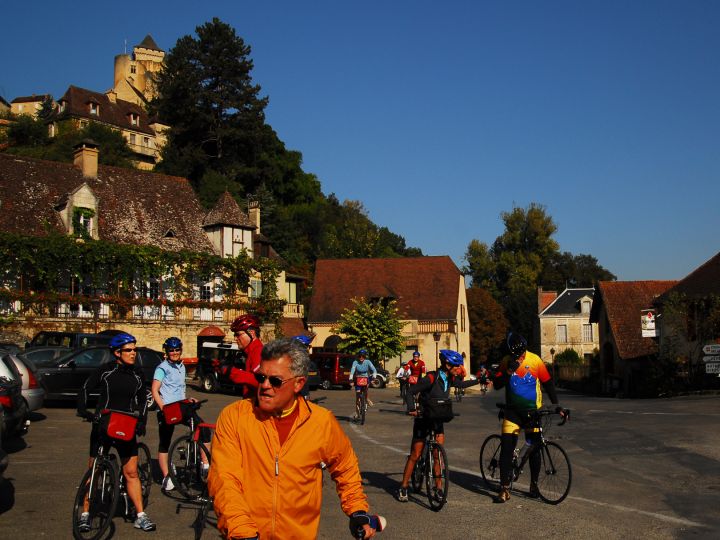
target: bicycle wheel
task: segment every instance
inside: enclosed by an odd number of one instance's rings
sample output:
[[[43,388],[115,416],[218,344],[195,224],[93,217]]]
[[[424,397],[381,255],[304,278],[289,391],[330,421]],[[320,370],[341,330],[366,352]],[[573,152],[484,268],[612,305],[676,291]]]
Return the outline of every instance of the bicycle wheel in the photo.
[[[200,504],[196,518],[193,524],[193,528],[195,533],[195,540],[200,540],[206,524],[208,515],[213,506],[213,498],[210,497],[206,489],[199,497],[198,500]]]
[[[412,472],[411,479],[411,483],[414,493],[420,493],[422,488],[423,481],[425,473],[425,449],[420,457],[416,462]]]
[[[360,413],[359,417],[361,426],[362,425],[364,425],[365,421],[366,414],[367,408],[367,399],[363,391],[360,394]]]
[[[481,447],[480,455],[479,459],[481,475],[486,484],[493,487],[498,487],[500,483],[500,463],[501,441],[500,435],[494,434],[486,438]]]
[[[82,478],[76,494],[73,510],[73,537],[78,540],[96,540],[102,537],[110,525],[117,509],[119,497],[119,473],[115,464],[107,460],[102,459],[96,463],[94,478],[92,468],[87,470]],[[80,531],[80,519],[84,509],[84,501],[88,499],[89,525],[89,531]]]
[[[425,468],[426,474],[426,487],[429,504],[432,510],[438,511],[443,507],[447,500],[447,496],[449,485],[449,471],[446,453],[443,446],[436,442],[430,441]]]
[[[538,488],[541,499],[550,504],[558,504],[564,500],[568,494],[571,486],[572,474],[570,462],[565,451],[557,444],[553,442],[548,442],[543,446],[539,446],[537,451],[541,451],[541,467],[538,482]]]
[[[145,443],[140,442],[138,445],[138,473],[142,488],[142,493],[143,507],[147,506],[152,484],[152,464],[150,451],[148,447]]]
[[[206,484],[206,480],[202,470],[202,454],[206,456],[209,464],[210,460],[209,453],[204,445],[194,442],[189,434],[175,440],[171,445],[169,451],[169,474],[175,486],[181,494],[190,499],[194,499],[202,493]]]

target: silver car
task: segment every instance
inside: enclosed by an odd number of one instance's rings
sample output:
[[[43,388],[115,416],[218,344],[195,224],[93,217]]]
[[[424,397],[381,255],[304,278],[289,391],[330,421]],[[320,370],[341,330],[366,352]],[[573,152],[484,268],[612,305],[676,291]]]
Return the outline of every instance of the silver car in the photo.
[[[29,411],[34,411],[40,409],[43,404],[45,396],[45,391],[39,382],[36,366],[21,354],[14,354],[3,352],[3,354],[8,356],[14,363],[22,378],[22,395],[27,405]]]

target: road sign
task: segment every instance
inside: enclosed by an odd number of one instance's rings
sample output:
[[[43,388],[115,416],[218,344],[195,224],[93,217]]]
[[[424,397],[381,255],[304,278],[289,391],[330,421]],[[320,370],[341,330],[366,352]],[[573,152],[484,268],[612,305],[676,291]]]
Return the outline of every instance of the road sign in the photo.
[[[710,355],[708,356],[704,356],[703,358],[703,362],[720,362],[720,355]]]
[[[711,355],[720,354],[720,344],[708,344],[703,347],[703,353],[709,355]]]
[[[720,374],[720,363],[709,363],[705,365],[706,369],[706,374]]]

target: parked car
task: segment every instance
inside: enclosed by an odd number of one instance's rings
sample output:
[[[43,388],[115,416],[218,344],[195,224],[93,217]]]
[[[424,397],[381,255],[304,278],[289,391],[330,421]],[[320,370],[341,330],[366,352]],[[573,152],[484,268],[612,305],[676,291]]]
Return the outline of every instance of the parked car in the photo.
[[[199,353],[196,375],[200,382],[201,390],[205,392],[217,392],[221,390],[236,392],[242,391],[242,385],[235,385],[228,377],[230,367],[244,369],[246,360],[244,352],[240,350],[236,343],[230,343],[204,342]]]
[[[45,388],[47,400],[74,400],[87,378],[102,365],[117,360],[108,347],[87,347],[89,348],[75,350],[59,358],[49,365],[44,365],[38,369],[41,383]],[[137,347],[138,353],[136,357],[136,364],[142,368],[149,389],[155,369],[163,361],[163,356],[160,352],[144,347]],[[96,397],[100,393],[96,390],[89,395]],[[150,395],[149,400],[151,408],[154,404]]]
[[[29,423],[29,412],[21,393],[22,389],[21,377],[14,363],[7,354],[0,358],[0,438],[4,441],[16,435],[23,435],[27,430]]]
[[[38,380],[37,369],[35,365],[21,354],[9,354],[5,354],[15,365],[21,377],[22,385],[21,393],[27,407],[30,412],[40,409],[42,407],[45,395],[45,391],[40,384]]]
[[[32,348],[48,346],[61,346],[68,347],[72,349],[103,345],[107,347],[113,335],[76,332],[46,331],[41,331],[33,337],[32,341],[26,344],[26,350]]]
[[[325,389],[329,389],[333,386],[342,386],[346,388],[351,388],[351,383],[349,377],[351,366],[356,357],[349,354],[333,352],[313,352],[310,356],[313,361],[317,364],[321,381],[320,386]]]
[[[30,360],[37,368],[41,368],[50,365],[54,364],[57,359],[74,350],[68,347],[58,346],[47,346],[30,349],[23,352],[22,355]]]
[[[10,353],[15,354],[22,352],[21,347],[16,344],[12,342],[0,342],[0,349],[4,350]]]
[[[307,381],[306,385],[307,384],[310,390],[316,390],[322,384],[322,380],[320,376],[318,366],[315,361],[311,360],[309,365]]]

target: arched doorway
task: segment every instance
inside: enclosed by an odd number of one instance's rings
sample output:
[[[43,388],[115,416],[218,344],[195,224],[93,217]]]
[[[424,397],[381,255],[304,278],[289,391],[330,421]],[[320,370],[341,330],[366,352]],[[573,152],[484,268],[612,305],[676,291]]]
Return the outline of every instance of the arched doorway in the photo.
[[[324,342],[322,347],[324,352],[337,352],[338,346],[342,341],[341,337],[337,335],[330,335]]]

